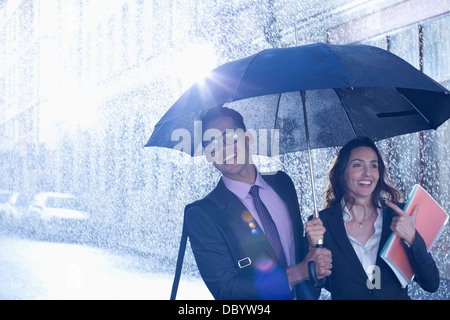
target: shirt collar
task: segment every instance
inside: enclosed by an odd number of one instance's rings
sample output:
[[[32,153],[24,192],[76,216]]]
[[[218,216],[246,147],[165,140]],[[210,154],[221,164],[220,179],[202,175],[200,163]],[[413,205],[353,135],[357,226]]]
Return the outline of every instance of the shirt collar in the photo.
[[[250,184],[230,179],[224,176],[222,176],[223,181],[226,187],[237,196],[241,199],[245,199],[247,197],[251,187],[255,185],[259,186],[262,189],[266,189],[268,185],[267,183],[262,177],[255,165],[256,175],[255,184]]]
[[[345,203],[344,197],[342,197],[341,202],[341,206],[343,214],[343,218],[344,222],[347,222],[352,220],[352,217]]]
[[[353,219],[351,214],[345,203],[344,197],[342,197],[341,202],[341,206],[343,214],[343,218],[344,222],[347,222],[352,220]],[[379,208],[377,208],[377,213],[379,218],[382,214],[382,210]],[[378,221],[378,218],[377,219]]]

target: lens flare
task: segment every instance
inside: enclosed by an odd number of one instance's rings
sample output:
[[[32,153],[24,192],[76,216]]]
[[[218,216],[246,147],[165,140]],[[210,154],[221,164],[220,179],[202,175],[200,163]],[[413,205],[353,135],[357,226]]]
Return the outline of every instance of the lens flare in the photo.
[[[241,216],[242,220],[249,223],[253,221],[253,217],[251,213],[248,211],[244,211]]]
[[[272,271],[276,266],[275,262],[271,259],[267,257],[257,261],[255,265],[258,270],[265,273]]]

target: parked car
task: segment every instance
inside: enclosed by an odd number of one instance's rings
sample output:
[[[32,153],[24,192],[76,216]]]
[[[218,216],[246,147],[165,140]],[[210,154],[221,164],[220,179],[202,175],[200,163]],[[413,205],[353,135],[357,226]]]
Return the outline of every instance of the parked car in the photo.
[[[33,198],[32,195],[25,193],[18,192],[14,192],[14,193],[10,200],[12,207],[13,214],[16,218],[21,219],[25,216],[28,210],[30,202]]]
[[[80,198],[70,194],[54,192],[42,192],[35,195],[28,209],[28,222],[34,235],[40,238],[51,238],[51,240],[72,240],[84,238],[88,230],[89,225],[88,221],[90,217],[89,211]]]
[[[7,224],[14,218],[15,214],[12,202],[15,192],[6,190],[1,190],[0,193],[0,227],[6,227]]]
[[[30,199],[30,196],[24,193],[14,191],[2,190],[0,193],[0,229],[8,231],[10,233],[16,233],[21,232],[22,228],[23,220],[27,212]]]
[[[11,191],[2,190],[1,192],[0,190],[0,219],[4,218],[5,216],[9,215],[10,209],[10,199],[14,193]]]

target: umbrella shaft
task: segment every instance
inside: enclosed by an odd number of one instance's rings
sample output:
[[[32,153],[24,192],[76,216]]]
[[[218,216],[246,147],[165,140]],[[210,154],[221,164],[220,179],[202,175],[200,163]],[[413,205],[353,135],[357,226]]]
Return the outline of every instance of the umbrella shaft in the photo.
[[[304,120],[305,127],[306,141],[308,154],[311,182],[312,192],[313,196],[314,210],[313,214],[314,218],[318,218],[319,216],[318,212],[316,196],[315,191],[315,186],[314,173],[312,159],[310,143],[309,130],[307,117],[306,106],[306,92],[303,90],[301,90],[300,93],[302,101]]]

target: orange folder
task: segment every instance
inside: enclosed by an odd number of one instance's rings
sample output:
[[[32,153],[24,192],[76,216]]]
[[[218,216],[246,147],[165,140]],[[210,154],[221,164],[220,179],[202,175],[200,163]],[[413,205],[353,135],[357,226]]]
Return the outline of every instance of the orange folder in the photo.
[[[417,204],[421,204],[416,219],[416,229],[425,241],[428,252],[439,237],[448,221],[449,216],[443,209],[420,185],[416,184],[413,188],[404,209],[407,214],[411,215],[414,208]],[[380,255],[388,264],[397,276],[403,288],[410,283],[414,276],[414,272],[409,261],[406,250],[401,238],[392,233]]]

